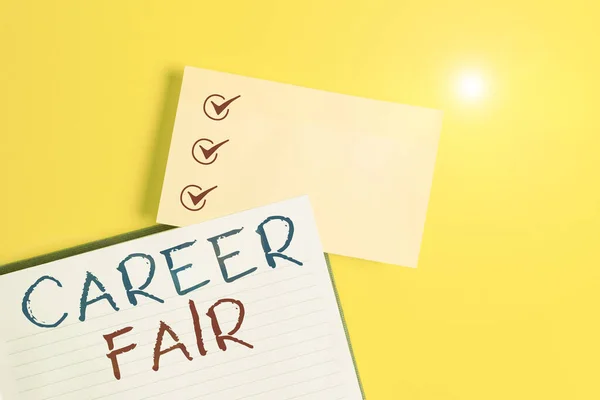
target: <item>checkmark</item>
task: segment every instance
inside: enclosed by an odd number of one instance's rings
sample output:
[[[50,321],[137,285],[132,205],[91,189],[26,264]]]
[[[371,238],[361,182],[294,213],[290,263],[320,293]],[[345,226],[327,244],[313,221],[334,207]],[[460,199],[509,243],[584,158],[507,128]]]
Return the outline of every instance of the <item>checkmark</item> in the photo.
[[[205,190],[201,192],[197,195],[193,195],[191,192],[187,192],[194,206],[198,205],[198,204],[201,200],[205,198],[208,193],[217,188],[217,185],[213,187]]]
[[[200,143],[199,146],[205,158],[208,159],[222,146],[230,140],[226,140],[213,146],[208,149],[204,148]]]
[[[219,115],[234,101],[240,97],[242,96],[240,95],[237,96],[232,98],[226,101],[219,105],[215,104],[215,102],[211,100],[211,103],[217,115]]]

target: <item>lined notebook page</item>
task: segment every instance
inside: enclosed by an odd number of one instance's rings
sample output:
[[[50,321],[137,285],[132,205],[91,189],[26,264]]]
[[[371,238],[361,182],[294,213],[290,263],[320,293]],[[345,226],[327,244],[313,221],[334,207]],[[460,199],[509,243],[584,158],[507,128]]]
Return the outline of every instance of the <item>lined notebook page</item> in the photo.
[[[3,400],[101,399],[224,399],[329,400],[363,398],[308,197],[301,197],[196,225],[165,232],[0,277],[0,320],[4,357],[2,361],[9,375],[2,384]],[[112,349],[119,373],[108,355]]]

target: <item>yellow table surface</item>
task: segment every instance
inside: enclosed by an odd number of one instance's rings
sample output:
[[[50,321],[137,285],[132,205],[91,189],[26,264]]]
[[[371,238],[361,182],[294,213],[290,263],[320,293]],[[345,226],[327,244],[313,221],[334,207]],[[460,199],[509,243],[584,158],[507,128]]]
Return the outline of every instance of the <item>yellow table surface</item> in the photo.
[[[599,1],[451,0],[302,0],[204,1],[110,0],[0,1],[0,227],[0,265],[153,225],[157,207],[183,65],[191,65],[355,95],[441,109],[445,115],[419,267],[411,269],[332,256],[331,261],[367,399],[600,399],[600,118],[600,5]],[[465,99],[455,88],[464,73],[479,74],[486,87],[479,99]]]

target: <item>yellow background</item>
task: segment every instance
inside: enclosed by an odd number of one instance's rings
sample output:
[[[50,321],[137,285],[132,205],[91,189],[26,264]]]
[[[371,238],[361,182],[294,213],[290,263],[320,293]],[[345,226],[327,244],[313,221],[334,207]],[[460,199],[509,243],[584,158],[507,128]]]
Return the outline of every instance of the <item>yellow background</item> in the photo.
[[[332,256],[332,264],[367,399],[600,399],[600,312],[600,119],[599,3],[595,1],[455,0],[301,0],[205,1],[151,0],[55,1],[1,0],[0,5],[0,265],[152,225],[154,221],[183,65],[191,65],[378,99],[443,109],[445,115],[419,268],[415,270]],[[488,87],[480,101],[464,101],[455,92],[456,77],[468,69],[480,72]]]

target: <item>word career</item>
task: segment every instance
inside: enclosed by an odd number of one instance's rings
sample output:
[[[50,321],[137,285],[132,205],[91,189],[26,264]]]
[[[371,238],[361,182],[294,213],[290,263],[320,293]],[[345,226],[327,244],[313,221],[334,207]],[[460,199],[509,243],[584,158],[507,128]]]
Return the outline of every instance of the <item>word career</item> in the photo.
[[[212,330],[214,334],[218,347],[223,351],[227,351],[227,346],[226,341],[232,341],[249,348],[253,350],[253,345],[233,336],[240,328],[244,319],[245,311],[242,301],[226,298],[218,301],[211,306],[206,315],[210,318]],[[167,323],[160,321],[157,337],[154,348],[153,355],[153,364],[152,368],[155,372],[159,370],[159,361],[161,356],[172,351],[177,350],[181,351],[188,360],[192,361],[193,359],[185,344],[179,341],[179,337]],[[103,336],[107,343],[109,351],[106,355],[111,360],[114,376],[118,381],[121,377],[120,370],[117,358],[118,355],[131,351],[136,348],[137,344],[133,343],[121,348],[115,348],[114,343],[114,339],[131,331],[133,327],[129,326]],[[218,306],[225,303],[229,303],[237,307],[238,312],[238,316],[236,324],[228,333],[224,334],[219,323],[215,310]],[[193,300],[189,300],[189,308],[194,329],[196,345],[201,357],[207,354],[203,339],[203,333],[200,324],[200,319],[195,304]],[[162,342],[166,332],[177,343],[165,349],[162,349]]]
[[[168,270],[168,274],[157,275],[167,279],[160,287],[173,287],[178,296],[185,296],[209,284],[211,280],[187,282],[178,274],[190,268],[200,269],[215,256],[222,280],[229,284],[254,272],[263,261],[271,269],[276,269],[278,259],[301,267],[304,263],[286,253],[294,235],[294,225],[291,218],[275,215],[264,219],[253,232],[242,228],[234,229],[206,239],[213,249],[194,263],[175,259],[172,255],[182,253],[187,260],[193,249],[198,240],[188,241],[160,251],[160,256],[141,253],[133,253],[122,259],[112,271],[111,282],[114,289],[108,290],[103,282],[94,274],[95,270],[87,270],[82,285],[73,288],[73,279],[62,281],[55,276],[45,275],[40,277],[25,291],[21,304],[22,313],[29,322],[39,328],[50,329],[58,327],[72,314],[78,314],[79,323],[85,323],[88,308],[102,304],[117,312],[121,309],[113,296],[115,289],[122,287],[124,296],[120,297],[134,307],[138,305],[140,297],[162,304],[166,301],[149,287],[155,276],[155,271],[159,260],[164,257],[163,263]],[[243,302],[226,296],[213,304],[206,313],[210,321],[213,335],[220,350],[226,351],[228,341],[253,349],[253,345],[235,336],[242,324],[245,312]],[[188,360],[192,360],[189,350],[166,321],[158,321],[158,330],[153,355],[153,370],[158,371],[160,356],[175,350],[180,351]],[[235,244],[235,237],[244,243],[254,243],[262,249],[251,254],[260,255],[260,259],[248,258],[247,270],[231,275],[230,260],[241,255],[239,249],[223,255],[222,242],[230,240]],[[108,348],[107,356],[111,361],[114,375],[117,380],[121,377],[117,356],[134,350],[138,344],[131,343],[123,347],[115,346],[114,339],[126,340],[127,334],[134,329],[124,322],[125,327],[103,336]],[[196,339],[196,346],[201,356],[206,355],[199,315],[193,300],[189,300],[188,304]],[[237,322],[233,328],[224,333],[217,316],[217,308],[230,306],[237,309]],[[166,333],[176,344],[163,349],[162,345]],[[92,286],[101,294],[92,297],[89,290]],[[43,301],[57,297],[61,302]],[[145,268],[138,269],[140,259]],[[67,301],[79,297],[77,303]],[[140,285],[131,281],[144,280]],[[59,307],[65,307],[59,310],[52,310]],[[108,271],[102,266],[101,271]]]
[[[116,268],[121,276],[122,284],[129,302],[133,306],[138,306],[137,296],[141,296],[159,303],[164,303],[163,299],[151,293],[147,290],[155,275],[156,261],[150,254],[138,253],[133,253],[124,258]],[[294,224],[290,218],[282,216],[270,216],[257,226],[255,233],[259,235],[263,253],[268,265],[273,269],[277,267],[276,258],[283,259],[302,267],[302,262],[283,253],[291,243],[294,233]],[[70,313],[64,311],[60,317],[53,317],[53,323],[33,312],[31,297],[35,290],[42,284],[56,287],[53,296],[61,296],[60,288],[64,288],[60,280],[53,276],[45,275],[38,279],[26,290],[21,303],[22,312],[28,321],[41,328],[55,328],[62,324]],[[98,277],[88,270],[82,288],[79,304],[79,318],[80,322],[85,322],[87,308],[97,302],[106,301],[114,311],[119,311],[119,307]],[[192,263],[177,266],[172,254],[191,248],[198,241],[194,240],[160,251],[160,255],[164,256],[171,280],[178,295],[183,296],[199,289],[210,283],[210,279],[184,287],[178,275],[185,270],[194,267]],[[235,251],[223,255],[219,242],[241,233],[244,227],[219,234],[206,240],[211,243],[223,280],[229,284],[254,272],[258,269],[255,265],[233,276],[230,275],[226,261],[238,256],[241,251]],[[145,260],[148,270],[145,282],[137,287],[133,286],[127,264],[136,259]],[[280,222],[286,229],[285,239],[268,237],[265,228],[267,224]],[[94,298],[89,299],[89,293],[92,283],[102,294]],[[273,248],[272,243],[284,243],[276,249]]]

